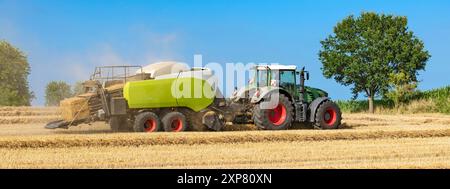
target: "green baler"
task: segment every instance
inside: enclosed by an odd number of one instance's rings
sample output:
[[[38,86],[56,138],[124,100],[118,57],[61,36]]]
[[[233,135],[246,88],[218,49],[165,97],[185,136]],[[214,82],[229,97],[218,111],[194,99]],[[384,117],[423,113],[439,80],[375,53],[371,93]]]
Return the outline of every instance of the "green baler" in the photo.
[[[225,101],[222,97],[221,93],[212,86],[216,82],[211,70],[203,68],[201,69],[185,69],[154,76],[152,79],[139,81],[127,82],[123,89],[123,98],[115,98],[111,99],[111,114],[110,125],[113,130],[127,130],[128,125],[133,125],[133,131],[145,131],[150,132],[162,130],[171,131],[198,130],[220,130],[224,124],[224,116],[222,112],[215,111],[219,108],[225,109]]]
[[[146,80],[126,83],[123,92],[125,98],[130,109],[143,109],[162,108],[183,107],[188,108],[196,112],[205,109],[213,103],[215,96],[214,90],[209,83],[202,79],[190,77],[186,78],[172,78],[153,80]],[[186,89],[187,87],[191,89]]]

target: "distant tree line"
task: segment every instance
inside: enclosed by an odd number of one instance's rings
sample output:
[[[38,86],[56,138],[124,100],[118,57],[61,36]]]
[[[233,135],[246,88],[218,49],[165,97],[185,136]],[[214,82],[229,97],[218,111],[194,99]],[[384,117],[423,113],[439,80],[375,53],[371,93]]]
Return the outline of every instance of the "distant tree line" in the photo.
[[[45,105],[48,106],[59,106],[60,101],[66,99],[64,98],[69,98],[84,93],[84,89],[82,85],[82,82],[78,82],[76,83],[72,86],[67,83],[63,81],[52,81],[47,84],[45,92]]]

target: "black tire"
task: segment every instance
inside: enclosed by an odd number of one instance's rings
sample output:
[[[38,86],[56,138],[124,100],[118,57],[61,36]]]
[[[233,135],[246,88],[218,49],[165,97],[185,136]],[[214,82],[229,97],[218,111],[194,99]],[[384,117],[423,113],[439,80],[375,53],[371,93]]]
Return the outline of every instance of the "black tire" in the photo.
[[[319,105],[315,115],[315,120],[314,124],[315,128],[324,129],[338,129],[341,124],[341,121],[342,117],[340,109],[334,102],[330,101],[326,101]]]
[[[253,115],[253,120],[255,125],[259,128],[267,130],[283,130],[288,129],[291,125],[292,124],[294,115],[292,103],[289,99],[289,98],[282,94],[279,94],[279,105],[274,109],[273,110],[261,109],[260,104],[256,104],[254,108]],[[284,113],[281,113],[280,118],[276,117],[275,120],[273,119],[275,112],[279,112],[278,108],[280,108],[280,105],[282,110],[284,106]]]
[[[161,121],[165,131],[168,132],[181,132],[187,130],[188,125],[187,122],[186,116],[180,112],[178,112],[174,111],[176,112],[171,112],[166,114],[162,119],[162,121]]]
[[[136,132],[155,132],[160,131],[162,130],[162,126],[161,122],[159,118],[155,113],[151,112],[143,112],[141,113],[140,113],[136,116],[135,121],[133,127],[133,131]]]
[[[110,116],[109,123],[110,127],[113,132],[123,132],[128,131],[128,122],[126,117],[124,116],[112,116],[111,118]]]

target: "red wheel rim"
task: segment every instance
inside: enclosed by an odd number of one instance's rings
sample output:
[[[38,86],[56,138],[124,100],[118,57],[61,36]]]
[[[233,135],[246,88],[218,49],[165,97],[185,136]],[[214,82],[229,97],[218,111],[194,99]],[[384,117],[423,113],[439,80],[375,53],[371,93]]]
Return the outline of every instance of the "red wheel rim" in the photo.
[[[174,132],[178,132],[182,130],[183,126],[183,123],[181,119],[174,119],[171,124],[171,127]]]
[[[144,128],[145,132],[154,132],[156,129],[156,121],[154,119],[150,119],[146,121],[144,125]]]
[[[323,116],[325,123],[329,126],[333,126],[336,121],[337,117],[336,115],[336,111],[332,108],[328,108],[328,110],[327,108],[324,114],[324,118]]]
[[[278,106],[273,109],[268,111],[268,118],[271,123],[277,126],[278,126],[284,123],[286,119],[286,107],[282,104],[278,104]]]

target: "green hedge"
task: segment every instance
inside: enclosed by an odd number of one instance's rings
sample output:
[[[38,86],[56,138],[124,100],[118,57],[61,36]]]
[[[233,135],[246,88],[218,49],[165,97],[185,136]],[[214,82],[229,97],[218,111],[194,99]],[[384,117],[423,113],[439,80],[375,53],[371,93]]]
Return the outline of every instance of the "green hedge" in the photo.
[[[424,112],[430,112],[430,113],[434,112],[445,113],[450,114],[450,85],[445,87],[424,91],[419,91],[411,98],[410,103],[399,107],[399,108],[403,108],[407,109],[409,104],[418,103],[421,101],[430,101],[433,107],[429,108],[428,109],[424,108]],[[368,110],[368,100],[338,100],[337,103],[343,112],[353,112],[351,113],[360,112],[364,112]],[[394,104],[392,100],[386,99],[382,99],[380,100],[375,100],[374,103],[376,108],[380,109],[394,109]]]
[[[450,96],[450,86],[446,86],[441,88],[433,89],[427,91],[419,92],[416,98],[417,99],[442,99],[449,98]]]
[[[359,112],[363,112],[367,111],[369,106],[367,100],[338,100],[337,103],[341,110],[341,111],[346,112],[350,112],[354,113]],[[394,105],[393,101],[389,100],[374,100],[375,107],[380,108],[378,107],[388,108],[392,108],[395,106]]]

